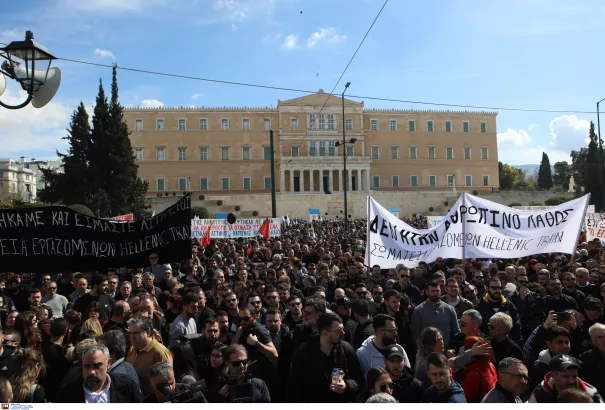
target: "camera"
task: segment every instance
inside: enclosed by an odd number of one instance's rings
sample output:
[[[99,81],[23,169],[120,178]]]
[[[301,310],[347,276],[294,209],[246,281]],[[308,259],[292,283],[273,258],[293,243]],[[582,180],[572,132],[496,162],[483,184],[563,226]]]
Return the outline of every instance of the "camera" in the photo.
[[[167,402],[174,403],[208,403],[208,402],[203,392],[206,390],[206,384],[204,380],[201,380],[191,384],[177,383],[173,392],[168,385],[163,387],[162,392],[167,397]]]
[[[247,371],[238,376],[231,376],[228,374],[223,375],[219,380],[219,385],[229,385],[229,403],[250,403],[253,394],[252,385],[249,380],[251,374]]]

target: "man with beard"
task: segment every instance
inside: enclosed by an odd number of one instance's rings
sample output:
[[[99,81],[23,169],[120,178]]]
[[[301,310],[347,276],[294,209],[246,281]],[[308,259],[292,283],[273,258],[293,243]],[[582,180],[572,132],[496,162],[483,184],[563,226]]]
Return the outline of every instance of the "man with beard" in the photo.
[[[229,317],[226,311],[218,310],[215,317],[219,327],[220,332],[218,337],[218,341],[226,345],[230,345],[234,334],[229,331]]]
[[[96,275],[91,279],[92,290],[88,293],[78,298],[74,305],[74,309],[82,314],[82,318],[86,316],[89,304],[92,302],[98,302],[103,310],[105,317],[111,317],[113,308],[113,299],[106,293],[108,288],[108,281],[106,275]]]
[[[483,320],[481,331],[487,335],[489,332],[489,322],[491,318],[495,313],[500,312],[506,313],[513,319],[513,328],[510,333],[511,338],[514,340],[519,340],[520,336],[520,324],[517,310],[514,304],[501,294],[502,288],[501,281],[497,278],[490,278],[488,284],[488,290],[481,300],[477,308],[481,315]]]
[[[300,298],[295,296],[291,296],[288,300],[289,309],[285,315],[283,321],[284,324],[288,326],[293,331],[297,325],[303,323],[302,303]]]
[[[565,272],[562,276],[563,282],[563,287],[562,294],[569,296],[575,300],[577,304],[581,309],[587,296],[583,292],[577,289],[576,277],[573,273],[569,272]]]
[[[384,365],[389,374],[394,385],[392,395],[400,403],[420,403],[422,400],[424,389],[422,384],[419,380],[415,378],[414,370],[407,366],[405,358],[406,354],[401,346],[395,344],[388,346],[385,350],[385,356]]]
[[[193,351],[196,355],[198,359],[199,374],[206,374],[206,373],[210,367],[210,359],[213,347],[219,339],[220,331],[220,327],[218,321],[214,318],[207,318],[203,325],[202,331],[199,337],[191,339],[189,341]]]
[[[269,332],[272,342],[278,353],[278,360],[273,362],[275,370],[279,376],[273,386],[273,390],[270,392],[274,402],[287,401],[287,388],[281,389],[280,385],[285,387],[291,363],[292,357],[293,335],[291,330],[287,326],[282,324],[280,310],[273,308],[269,308],[266,312],[266,322],[265,326]]]
[[[413,339],[417,341],[420,336],[422,329],[429,326],[433,326],[440,330],[443,337],[445,346],[449,346],[455,335],[460,332],[457,315],[454,308],[440,299],[441,289],[439,282],[433,280],[427,284],[426,294],[428,299],[414,309],[411,322],[411,328]]]
[[[475,308],[472,302],[460,296],[460,287],[457,281],[453,278],[449,278],[446,282],[446,293],[441,299],[449,305],[452,306],[455,310],[458,318],[461,318],[462,314],[466,311]]]
[[[347,296],[336,298],[332,308],[341,318],[345,329],[345,339],[348,343],[352,343],[354,333],[358,323],[351,319],[351,301]]]
[[[374,317],[373,324],[377,336],[371,336],[363,342],[361,346],[357,351],[357,356],[364,379],[367,377],[368,370],[373,367],[382,367],[384,364],[385,354],[388,353],[387,347],[396,343],[397,339],[397,329],[394,317],[383,314],[379,314]],[[404,355],[405,363],[410,364],[408,357],[403,348],[402,349]]]
[[[411,283],[410,278],[410,272],[408,268],[403,266],[398,269],[398,282],[393,285],[391,288],[401,293],[405,293],[415,305],[422,304],[423,300],[420,290],[416,286]]]
[[[396,325],[399,343],[409,354],[410,360],[409,364],[411,368],[415,365],[416,341],[413,337],[411,330],[410,313],[411,315],[411,303],[407,295],[398,292],[392,289],[388,289],[383,295],[384,302],[380,309],[375,314],[382,313],[394,317]]]
[[[484,278],[484,276],[481,265],[479,264],[475,269],[473,273],[472,280],[472,284],[476,287],[478,296],[479,295],[484,295],[486,290]]]
[[[563,392],[569,389],[578,389],[585,392],[590,395],[595,403],[602,403],[603,401],[600,395],[595,388],[578,377],[578,373],[582,368],[581,363],[571,356],[565,354],[561,354],[552,358],[549,364],[551,372],[546,375],[540,385],[535,388],[527,403],[554,403],[558,402],[558,395]]]
[[[140,391],[135,383],[129,376],[121,374],[108,374],[110,355],[108,348],[101,344],[95,344],[88,348],[84,353],[81,360],[82,364],[82,379],[71,382],[62,386],[54,400],[55,403],[138,403],[142,401],[142,396]]]
[[[560,280],[556,277],[555,277],[548,280],[547,288],[549,295],[544,298],[546,301],[546,307],[547,311],[551,311],[560,312],[568,310],[573,310],[578,311],[578,303],[572,297],[562,293],[562,285]]]
[[[467,403],[462,387],[452,379],[452,371],[447,359],[442,353],[432,352],[427,358],[427,374],[432,384],[424,393],[422,403]]]
[[[306,299],[303,310],[303,323],[295,326],[294,333],[294,345],[293,349],[295,350],[304,343],[310,340],[313,335],[317,333],[316,323],[320,315],[326,312],[326,302],[320,298],[313,297]]]
[[[345,403],[354,401],[360,389],[363,385],[363,378],[355,352],[351,345],[344,341],[344,327],[339,316],[331,312],[321,314],[316,323],[318,335],[313,336],[310,341],[305,343],[294,353],[289,380],[290,393],[289,401],[299,403]],[[332,375],[336,371],[341,371],[340,375]]]

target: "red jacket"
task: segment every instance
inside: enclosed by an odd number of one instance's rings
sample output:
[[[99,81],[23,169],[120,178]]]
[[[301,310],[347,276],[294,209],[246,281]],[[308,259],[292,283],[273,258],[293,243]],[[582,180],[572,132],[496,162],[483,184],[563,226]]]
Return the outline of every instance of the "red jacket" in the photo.
[[[458,382],[462,387],[468,403],[479,403],[488,392],[493,388],[494,388],[498,380],[495,366],[490,362],[487,368],[483,367],[482,361],[476,360],[458,373],[456,378]]]

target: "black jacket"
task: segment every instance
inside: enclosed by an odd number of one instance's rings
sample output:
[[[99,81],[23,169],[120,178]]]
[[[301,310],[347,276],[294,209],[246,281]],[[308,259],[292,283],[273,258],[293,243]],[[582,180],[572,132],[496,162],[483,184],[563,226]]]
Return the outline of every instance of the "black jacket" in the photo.
[[[289,376],[289,383],[290,391],[289,402],[298,403],[302,402],[311,403],[341,403],[354,402],[359,391],[363,387],[364,383],[356,353],[352,346],[346,342],[334,346],[330,356],[326,356],[320,349],[319,335],[311,337],[309,342],[304,343],[294,354]],[[345,374],[344,378],[347,388],[343,394],[337,394],[330,389],[333,368],[341,368]]]
[[[602,376],[605,375],[605,358],[596,347],[582,354],[579,358],[582,363],[582,369],[579,373],[581,379],[593,385],[601,396],[605,395],[605,377]]]
[[[140,403],[143,399],[140,390],[131,378],[125,375],[119,374],[108,374],[111,380],[110,391],[110,403]],[[85,397],[82,377],[79,380],[71,382],[61,387],[55,399],[54,403],[85,403]]]
[[[488,325],[491,318],[495,313],[500,312],[506,313],[512,318],[513,324],[513,328],[510,333],[510,337],[516,341],[520,340],[520,323],[517,310],[514,304],[509,300],[503,296],[501,296],[501,300],[496,302],[491,302],[488,298],[486,293],[481,299],[477,308],[482,318],[482,324],[481,331],[486,334],[489,334],[489,330]]]
[[[415,371],[407,366],[405,369],[405,374],[403,378],[398,380],[393,380],[394,387],[392,396],[401,403],[421,403],[425,390],[421,382],[415,378]]]
[[[352,345],[356,350],[360,348],[363,342],[371,336],[375,336],[375,331],[373,325],[373,321],[371,317],[370,320],[364,323],[357,326],[353,335]]]

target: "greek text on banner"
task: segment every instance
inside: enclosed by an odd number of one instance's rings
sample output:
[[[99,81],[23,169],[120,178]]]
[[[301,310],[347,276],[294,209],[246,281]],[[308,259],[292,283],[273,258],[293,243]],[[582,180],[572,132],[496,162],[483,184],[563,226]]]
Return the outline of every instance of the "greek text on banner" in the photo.
[[[239,219],[233,224],[229,224],[225,219],[191,219],[191,237],[201,239],[207,231],[208,226],[212,226],[210,233],[210,238],[242,238],[255,237],[259,236],[258,230],[264,222],[266,218],[253,218],[249,219]],[[281,223],[279,218],[270,218],[270,237],[281,236]]]
[[[393,268],[400,264],[410,267],[415,267],[421,262],[432,263],[438,258],[466,259],[471,258],[517,258],[542,253],[573,253],[584,221],[584,216],[590,195],[570,201],[547,210],[537,211],[528,211],[516,210],[503,205],[464,193],[459,198],[446,216],[433,227],[426,230],[419,230],[410,226],[390,213],[372,198],[368,196],[368,215],[366,265],[380,265],[382,269]]]

